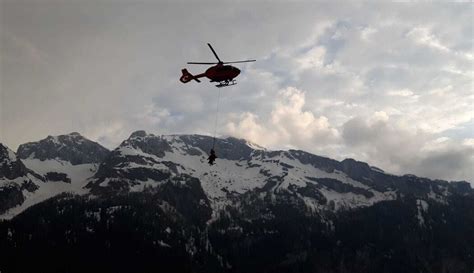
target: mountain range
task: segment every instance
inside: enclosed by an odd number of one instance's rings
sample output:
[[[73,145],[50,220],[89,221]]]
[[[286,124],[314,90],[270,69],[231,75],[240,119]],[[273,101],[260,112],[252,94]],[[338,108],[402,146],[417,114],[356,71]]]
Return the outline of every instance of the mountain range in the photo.
[[[215,148],[218,158],[214,166],[207,165],[208,151],[213,147],[213,137],[199,135],[173,135],[159,136],[137,130],[112,151],[76,133],[48,137],[42,140],[20,145],[16,153],[0,143],[0,236],[0,253],[6,253],[0,264],[0,270],[28,272],[38,269],[43,272],[82,272],[86,271],[125,272],[173,271],[178,272],[472,272],[474,268],[474,191],[468,182],[433,180],[412,175],[394,175],[354,159],[339,161],[298,150],[272,151],[245,140],[230,137],[217,139]],[[26,258],[32,263],[20,263]]]

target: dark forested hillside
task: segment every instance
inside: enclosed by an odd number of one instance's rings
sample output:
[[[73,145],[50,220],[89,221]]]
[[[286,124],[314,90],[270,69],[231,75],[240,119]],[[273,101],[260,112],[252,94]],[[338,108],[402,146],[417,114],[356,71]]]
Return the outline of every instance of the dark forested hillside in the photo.
[[[267,212],[259,215],[247,210],[230,210],[212,223],[206,223],[211,217],[208,204],[198,202],[201,197],[191,184],[179,188],[185,199],[176,199],[166,192],[170,189],[144,191],[107,199],[65,195],[54,198],[33,207],[11,221],[0,223],[0,251],[3,257],[0,262],[2,272],[226,272],[457,272],[471,272],[474,267],[474,201],[472,196],[454,196],[449,206],[432,202],[427,211],[421,212],[422,222],[418,219],[420,209],[416,199],[407,197],[399,200],[381,202],[373,206],[344,212],[339,214],[309,215],[302,212],[296,204],[258,204],[254,209]]]

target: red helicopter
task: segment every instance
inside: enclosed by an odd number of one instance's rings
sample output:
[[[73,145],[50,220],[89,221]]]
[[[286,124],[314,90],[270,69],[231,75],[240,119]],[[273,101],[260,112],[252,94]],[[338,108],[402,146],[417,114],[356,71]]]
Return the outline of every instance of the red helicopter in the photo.
[[[214,65],[206,70],[203,74],[193,75],[186,70],[188,69],[182,69],[182,75],[180,79],[181,82],[186,83],[193,80],[200,82],[199,78],[206,77],[210,79],[210,82],[216,82],[220,83],[215,86],[218,87],[223,87],[237,84],[234,78],[240,74],[240,70],[237,68],[230,65],[224,65],[227,64],[234,63],[255,62],[256,60],[235,61],[231,62],[222,62],[210,44],[208,43],[209,47],[218,61],[219,62],[189,62],[186,64],[195,64],[210,65]]]

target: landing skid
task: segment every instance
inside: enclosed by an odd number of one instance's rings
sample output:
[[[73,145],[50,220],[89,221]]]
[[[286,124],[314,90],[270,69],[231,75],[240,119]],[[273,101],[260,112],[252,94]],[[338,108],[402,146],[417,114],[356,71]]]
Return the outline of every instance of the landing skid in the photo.
[[[215,86],[219,88],[233,85],[235,85],[238,83],[234,80],[228,80],[224,81],[219,82],[219,84]]]

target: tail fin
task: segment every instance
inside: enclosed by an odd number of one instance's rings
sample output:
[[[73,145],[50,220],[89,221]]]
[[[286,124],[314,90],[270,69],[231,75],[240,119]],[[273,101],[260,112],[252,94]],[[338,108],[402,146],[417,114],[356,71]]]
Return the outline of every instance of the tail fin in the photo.
[[[182,75],[180,79],[181,82],[186,83],[192,80],[194,80],[198,82],[200,82],[200,80],[199,80],[192,75],[192,74],[187,71],[187,69],[182,69]]]

